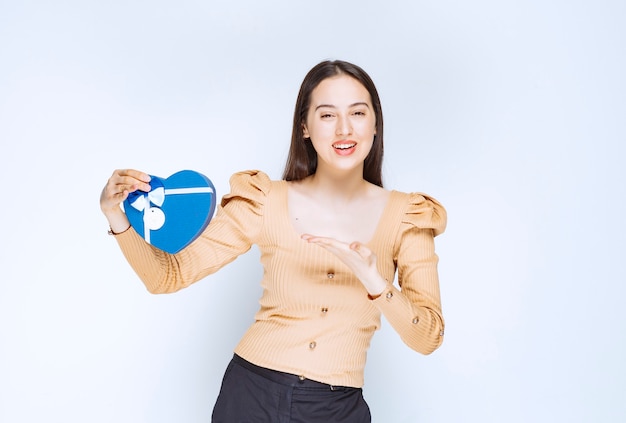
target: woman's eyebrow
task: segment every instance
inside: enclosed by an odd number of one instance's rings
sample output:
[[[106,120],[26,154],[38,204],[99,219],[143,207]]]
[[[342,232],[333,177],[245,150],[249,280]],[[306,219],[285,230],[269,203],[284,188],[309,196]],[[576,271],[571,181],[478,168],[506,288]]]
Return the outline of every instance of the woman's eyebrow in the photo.
[[[349,108],[355,107],[358,106],[365,106],[368,108],[369,108],[369,104],[366,102],[357,102],[350,105],[349,104]],[[336,106],[331,104],[320,104],[314,109],[317,110],[321,108],[336,108]]]

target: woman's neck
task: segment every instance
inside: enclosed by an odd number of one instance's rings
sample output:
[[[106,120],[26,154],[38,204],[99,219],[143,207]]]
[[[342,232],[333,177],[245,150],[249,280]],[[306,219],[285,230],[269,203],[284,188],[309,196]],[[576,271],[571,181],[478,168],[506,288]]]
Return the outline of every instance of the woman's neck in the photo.
[[[370,187],[369,183],[363,179],[362,173],[362,169],[357,171],[343,172],[338,171],[334,172],[322,171],[319,170],[308,178],[307,184],[312,192],[319,194],[328,199],[333,199],[338,202],[350,201],[358,197],[365,195]]]

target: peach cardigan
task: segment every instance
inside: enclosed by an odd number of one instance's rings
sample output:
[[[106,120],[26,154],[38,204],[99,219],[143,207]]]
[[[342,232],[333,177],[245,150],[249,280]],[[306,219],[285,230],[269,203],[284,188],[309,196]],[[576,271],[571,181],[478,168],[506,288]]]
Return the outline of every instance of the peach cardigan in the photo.
[[[442,344],[444,330],[437,267],[438,259],[434,247],[434,237],[444,231],[446,224],[446,211],[436,200],[423,194],[392,192],[372,240],[367,245],[376,253],[379,272],[389,283],[382,295],[374,300],[370,300],[363,286],[343,263],[322,247],[302,241],[289,222],[287,206],[287,181],[270,181],[266,174],[258,171],[245,171],[231,177],[231,192],[223,198],[215,216],[203,234],[189,246],[175,255],[165,253],[149,245],[134,231],[130,230],[116,237],[126,258],[151,293],[171,293],[186,287],[223,267],[255,244],[259,246],[264,273],[261,282],[263,292],[255,319],[234,352],[256,365],[301,376],[332,385],[362,387],[367,352],[371,338],[380,325],[381,312],[409,347],[424,354],[429,354]],[[397,269],[400,290],[392,284]]]

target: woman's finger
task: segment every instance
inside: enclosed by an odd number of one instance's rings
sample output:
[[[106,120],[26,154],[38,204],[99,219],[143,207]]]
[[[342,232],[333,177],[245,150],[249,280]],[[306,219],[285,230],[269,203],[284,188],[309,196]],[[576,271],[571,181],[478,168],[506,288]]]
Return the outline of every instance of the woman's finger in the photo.
[[[138,181],[145,183],[149,183],[151,179],[150,175],[144,172],[139,171],[134,169],[125,169],[121,170],[114,171],[114,175],[117,173],[120,177],[131,178]]]
[[[309,234],[305,234],[301,237],[308,242],[317,244],[334,254],[348,264],[357,265],[361,263],[368,265],[375,261],[375,257],[372,251],[362,243],[358,242],[353,242],[349,244],[327,237],[317,237]]]
[[[130,192],[139,189],[146,192],[150,190],[149,182],[151,178],[146,173],[131,169],[124,170],[116,170],[108,181],[114,186],[113,191],[123,192],[125,189]]]
[[[139,190],[148,192],[151,188],[149,184],[150,176],[143,172],[132,169],[119,169],[114,171],[101,192],[100,201],[100,206],[103,211],[114,209],[127,198],[130,193]]]
[[[321,237],[305,234],[302,239],[310,243],[316,244],[333,254],[351,269],[354,274],[363,284],[369,293],[375,295],[380,293],[386,283],[379,273],[376,264],[376,256],[373,251],[361,242],[353,242],[349,244],[331,238]]]
[[[362,243],[357,241],[350,244],[350,249],[358,253],[362,258],[367,259],[372,256],[373,252],[365,245]]]

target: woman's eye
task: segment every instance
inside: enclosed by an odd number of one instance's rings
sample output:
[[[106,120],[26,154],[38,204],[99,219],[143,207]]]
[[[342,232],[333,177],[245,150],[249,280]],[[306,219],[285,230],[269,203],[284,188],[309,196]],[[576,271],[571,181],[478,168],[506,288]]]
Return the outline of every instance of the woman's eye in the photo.
[[[366,114],[362,111],[356,111],[355,110],[354,115],[360,116],[364,116]]]
[[[331,118],[332,116],[332,114],[324,113],[326,114],[322,114],[321,117],[322,118]]]

